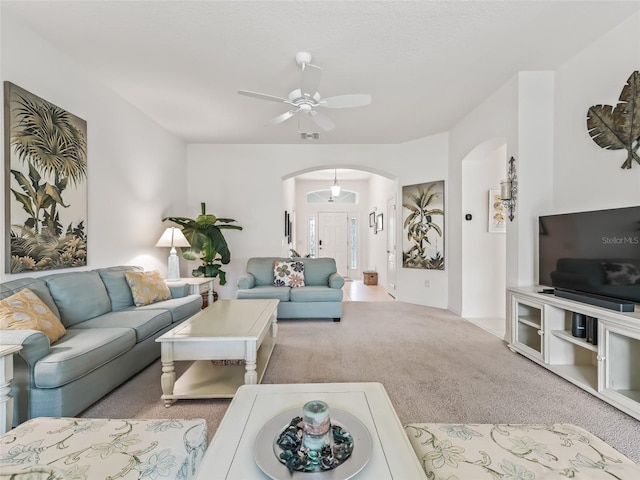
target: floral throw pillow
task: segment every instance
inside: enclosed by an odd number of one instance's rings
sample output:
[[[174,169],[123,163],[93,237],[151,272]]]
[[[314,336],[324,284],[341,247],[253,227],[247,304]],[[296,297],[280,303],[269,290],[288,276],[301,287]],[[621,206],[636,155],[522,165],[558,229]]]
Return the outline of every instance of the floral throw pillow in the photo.
[[[66,329],[60,321],[47,305],[31,290],[24,288],[24,289],[4,299],[0,300],[0,328],[8,330],[39,330],[49,338],[51,345],[65,335]]]
[[[301,287],[305,285],[304,280],[304,263],[300,261],[285,262],[281,261],[275,261],[274,266],[274,286],[291,287]]]
[[[626,285],[640,285],[640,266],[632,263],[613,263],[603,262],[602,265],[606,278],[608,284],[621,286]]]
[[[125,277],[131,290],[133,299],[136,306],[142,306],[147,305],[172,298],[170,290],[164,279],[160,275],[159,271],[136,272],[138,271],[125,271]]]

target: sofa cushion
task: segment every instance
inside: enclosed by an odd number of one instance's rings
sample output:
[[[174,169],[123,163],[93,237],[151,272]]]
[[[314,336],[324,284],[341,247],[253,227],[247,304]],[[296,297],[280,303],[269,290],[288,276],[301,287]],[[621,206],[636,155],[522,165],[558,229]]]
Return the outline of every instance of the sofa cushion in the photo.
[[[46,282],[60,313],[60,319],[67,328],[85,320],[90,319],[111,311],[111,302],[105,286],[97,272],[91,271],[78,272],[50,275],[43,278]]]
[[[85,375],[129,350],[136,344],[136,334],[132,328],[95,328],[91,329],[73,328],[68,328],[66,335],[55,344],[51,346],[50,354],[38,361],[34,368],[34,378],[35,386],[39,388],[55,388],[71,382]]]
[[[290,296],[290,302],[338,302],[342,301],[343,291],[340,289],[329,288],[328,286],[306,286],[298,288],[291,289]]]
[[[59,319],[60,317],[60,313],[45,281],[41,279],[29,278],[21,278],[0,284],[0,298],[5,298],[13,294],[18,292],[24,288],[28,288],[38,296]]]
[[[99,269],[96,270],[104,283],[111,301],[111,308],[114,312],[134,306],[134,302],[130,287],[125,277],[125,271],[141,271],[141,267],[127,266],[114,267]]]
[[[131,310],[108,313],[74,326],[78,329],[93,328],[130,328],[134,329],[136,336],[136,344],[152,336],[163,329],[171,325],[172,318],[170,312],[166,310],[138,310]]]
[[[270,285],[268,286],[259,286],[249,289],[241,289],[237,291],[236,298],[241,299],[277,299],[283,302],[288,302],[290,299],[290,291],[293,290],[289,287],[277,287]]]
[[[165,280],[161,277],[159,272],[155,270],[156,271],[140,272],[129,271],[125,272],[125,277],[130,287],[135,306],[142,306],[152,304],[161,301],[171,299],[171,293]]]
[[[305,286],[304,277],[304,264],[300,261],[295,261],[287,262],[276,260],[274,263],[274,281],[273,285],[277,287],[293,287],[295,288]]]
[[[48,337],[51,344],[55,342],[65,334],[65,328],[57,317],[37,295],[29,289],[25,288],[19,292],[0,300],[0,328],[8,330],[37,330],[42,332]]]
[[[590,480],[620,478],[640,478],[640,467],[612,447],[582,428],[568,424],[536,425],[494,424],[420,424],[407,424],[405,430],[428,478],[447,479],[451,478],[482,480],[493,480],[497,478],[540,479],[563,479],[570,478]]]
[[[255,280],[255,286],[273,286],[274,274],[273,269],[275,260],[285,261],[289,260],[285,258],[263,257],[253,257],[248,260],[246,272],[252,274]]]
[[[335,259],[331,258],[319,258],[309,259],[305,258],[300,260],[302,260],[305,266],[305,285],[310,286],[329,286],[329,278],[332,274],[337,272],[337,269]]]
[[[169,312],[173,323],[178,322],[198,312],[202,307],[202,297],[198,294],[194,294],[183,297],[174,298],[144,306],[131,308],[137,311],[146,310],[161,310],[161,311],[165,310]]]

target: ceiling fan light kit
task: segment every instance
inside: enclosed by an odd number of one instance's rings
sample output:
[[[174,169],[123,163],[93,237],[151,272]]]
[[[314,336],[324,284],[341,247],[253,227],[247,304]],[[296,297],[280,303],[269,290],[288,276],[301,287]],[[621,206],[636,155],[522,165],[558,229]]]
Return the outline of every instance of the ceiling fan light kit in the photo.
[[[302,69],[301,87],[290,92],[287,98],[279,97],[262,93],[244,90],[240,90],[238,94],[260,99],[287,104],[291,107],[288,111],[275,117],[267,122],[264,126],[273,126],[284,122],[295,115],[302,113],[308,115],[316,125],[326,131],[332,130],[335,126],[334,122],[326,115],[315,109],[320,107],[329,108],[348,108],[364,106],[371,103],[371,96],[367,94],[355,94],[335,96],[323,99],[318,90],[322,71],[320,67],[311,64],[311,55],[307,52],[298,52],[295,57],[297,63]]]
[[[315,132],[314,133],[300,132],[301,138],[304,140],[318,140],[319,138],[319,133]]]

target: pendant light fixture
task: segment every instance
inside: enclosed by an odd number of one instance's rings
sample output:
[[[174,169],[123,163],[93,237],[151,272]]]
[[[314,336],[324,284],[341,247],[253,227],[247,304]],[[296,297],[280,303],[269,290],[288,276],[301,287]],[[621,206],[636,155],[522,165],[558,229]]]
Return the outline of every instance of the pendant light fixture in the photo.
[[[337,197],[339,196],[341,191],[341,187],[338,183],[337,178],[337,169],[335,169],[334,172],[334,182],[332,186],[330,188],[332,198],[333,197]]]

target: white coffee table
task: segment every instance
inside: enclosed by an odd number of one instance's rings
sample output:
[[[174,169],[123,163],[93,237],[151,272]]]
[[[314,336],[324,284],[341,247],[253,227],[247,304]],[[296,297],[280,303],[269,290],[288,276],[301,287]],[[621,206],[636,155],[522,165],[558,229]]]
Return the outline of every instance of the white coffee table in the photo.
[[[240,385],[260,383],[276,342],[277,330],[277,322],[276,313],[279,300],[242,300],[222,300],[214,303],[156,339],[161,345],[162,376],[161,381],[164,402],[167,407],[180,398],[232,398]],[[174,361],[196,360],[186,372],[176,380]],[[221,365],[212,363],[211,360],[244,360],[244,365]]]
[[[256,464],[254,451],[256,438],[263,427],[276,416],[293,409],[301,409],[308,400],[319,399],[328,403],[330,408],[340,409],[354,416],[363,423],[371,435],[373,443],[371,457],[362,470],[352,478],[359,480],[383,480],[387,479],[404,480],[420,480],[426,477],[385,390],[380,383],[333,383],[329,384],[304,384],[246,385],[239,388],[228,409],[197,472],[197,480],[257,480],[270,478]],[[296,473],[293,478],[318,478],[315,473]],[[281,479],[291,478],[283,465]],[[335,479],[340,478],[339,467],[334,470],[336,476],[322,477]]]

